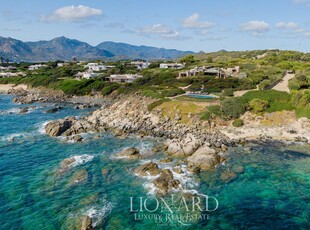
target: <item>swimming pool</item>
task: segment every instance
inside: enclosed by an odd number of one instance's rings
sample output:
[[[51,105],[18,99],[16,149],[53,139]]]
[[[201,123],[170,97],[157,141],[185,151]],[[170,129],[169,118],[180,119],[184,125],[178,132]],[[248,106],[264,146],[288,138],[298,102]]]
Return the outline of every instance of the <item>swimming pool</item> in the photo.
[[[205,99],[213,99],[217,97],[209,95],[195,94],[188,94],[187,96],[192,98]]]

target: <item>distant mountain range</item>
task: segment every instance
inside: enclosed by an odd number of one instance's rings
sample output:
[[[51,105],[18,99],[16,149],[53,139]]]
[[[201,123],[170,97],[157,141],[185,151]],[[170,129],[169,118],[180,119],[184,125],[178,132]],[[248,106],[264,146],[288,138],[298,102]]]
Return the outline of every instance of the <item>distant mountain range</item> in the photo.
[[[66,61],[75,58],[78,60],[89,60],[104,59],[108,60],[133,59],[144,59],[148,60],[161,59],[176,59],[189,54],[194,54],[190,51],[181,51],[173,49],[168,49],[144,46],[136,46],[123,43],[107,42],[103,42],[96,46],[92,46],[87,43],[64,37],[55,38],[49,41],[25,42],[11,38],[0,37],[0,56],[11,61],[19,62],[24,61],[30,62],[49,61],[62,60]]]

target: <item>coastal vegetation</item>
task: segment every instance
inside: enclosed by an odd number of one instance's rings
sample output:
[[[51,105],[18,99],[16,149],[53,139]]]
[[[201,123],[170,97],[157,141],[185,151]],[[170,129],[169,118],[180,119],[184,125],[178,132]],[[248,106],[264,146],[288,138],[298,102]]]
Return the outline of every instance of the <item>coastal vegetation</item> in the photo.
[[[203,120],[209,120],[218,117],[224,120],[237,119],[248,110],[259,115],[266,113],[287,110],[294,110],[298,117],[310,117],[309,107],[310,69],[310,54],[290,51],[270,50],[262,50],[258,51],[232,52],[222,51],[205,54],[189,55],[177,60],[185,65],[185,69],[190,69],[199,66],[210,66],[222,68],[238,66],[247,76],[242,78],[234,77],[219,78],[215,76],[199,74],[196,76],[192,76],[179,78],[179,70],[173,69],[159,69],[159,62],[153,62],[147,69],[139,70],[128,65],[128,61],[109,62],[105,64],[115,67],[101,72],[96,78],[76,80],[75,75],[85,68],[77,62],[71,62],[64,66],[56,67],[60,61],[46,63],[46,68],[31,71],[27,70],[31,63],[12,64],[18,69],[15,71],[24,71],[27,76],[22,76],[6,78],[0,78],[0,84],[26,84],[32,87],[45,87],[62,91],[68,95],[93,95],[99,93],[104,96],[110,95],[113,91],[115,95],[138,94],[158,100],[148,106],[149,111],[166,103],[186,102],[203,103],[214,103],[205,107],[205,111],[199,116]],[[131,74],[137,73],[143,76],[131,83],[120,83],[110,82],[105,78],[112,74]],[[288,84],[291,91],[290,93],[270,89],[280,81],[288,70],[297,74]],[[206,94],[215,94],[219,98],[190,98],[183,94],[187,92],[198,92]],[[244,90],[250,90],[240,97],[234,97],[234,92]]]

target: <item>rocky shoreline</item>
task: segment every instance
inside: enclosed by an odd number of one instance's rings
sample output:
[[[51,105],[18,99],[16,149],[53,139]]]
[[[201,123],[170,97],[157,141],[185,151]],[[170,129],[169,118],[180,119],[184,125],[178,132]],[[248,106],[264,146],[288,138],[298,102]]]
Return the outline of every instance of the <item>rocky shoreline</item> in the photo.
[[[78,142],[83,140],[83,134],[91,132],[100,133],[110,130],[116,137],[124,138],[130,135],[135,135],[139,137],[155,137],[163,140],[163,146],[159,149],[167,154],[167,158],[161,160],[164,161],[171,159],[180,159],[179,163],[173,169],[159,168],[158,164],[151,161],[142,165],[135,170],[136,175],[141,176],[150,176],[155,178],[150,182],[156,187],[158,195],[164,195],[168,193],[182,188],[180,180],[176,179],[176,175],[183,175],[184,171],[191,173],[196,173],[202,171],[211,171],[224,162],[229,158],[227,151],[229,147],[239,146],[245,145],[247,140],[262,140],[266,139],[287,140],[303,142],[309,142],[305,135],[310,134],[310,124],[308,119],[302,119],[296,120],[288,126],[281,126],[283,132],[277,132],[277,139],[274,130],[280,127],[265,127],[264,133],[259,133],[261,129],[260,124],[251,121],[257,119],[257,116],[246,114],[242,117],[245,121],[245,127],[237,128],[230,126],[216,126],[213,124],[205,121],[201,121],[199,117],[191,116],[190,121],[186,123],[182,122],[181,114],[177,114],[172,118],[165,115],[160,107],[157,107],[150,112],[147,106],[156,100],[144,97],[138,94],[117,97],[112,103],[106,103],[100,104],[101,108],[93,112],[90,116],[81,118],[69,117],[50,122],[46,125],[45,130],[46,134],[55,137],[62,136],[68,141]],[[16,95],[14,101],[19,103],[46,102],[58,102],[81,103],[79,96],[74,98],[52,92],[33,91],[23,90],[13,90],[9,92]],[[138,149],[128,148],[115,155],[122,159],[136,160],[142,158]],[[223,176],[223,180],[229,181],[236,176],[236,172],[231,172]],[[100,106],[88,104],[95,101],[83,96],[83,106]],[[286,128],[289,135],[283,135]],[[271,135],[267,135],[269,131]]]

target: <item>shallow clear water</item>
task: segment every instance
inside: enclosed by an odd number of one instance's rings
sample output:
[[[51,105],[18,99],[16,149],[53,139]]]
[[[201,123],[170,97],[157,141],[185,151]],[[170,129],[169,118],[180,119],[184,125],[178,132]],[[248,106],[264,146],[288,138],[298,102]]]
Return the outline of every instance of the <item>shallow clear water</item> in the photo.
[[[310,229],[310,150],[308,146],[293,145],[289,146],[279,145],[254,145],[251,151],[243,151],[241,147],[230,150],[231,157],[226,165],[222,165],[214,172],[206,172],[196,176],[192,175],[184,180],[188,184],[187,188],[216,198],[219,203],[218,209],[211,213],[208,220],[200,220],[192,222],[190,226],[176,225],[168,226],[155,224],[153,220],[136,220],[130,210],[130,197],[137,201],[138,197],[147,197],[150,191],[147,185],[150,180],[135,176],[133,171],[139,165],[149,160],[137,160],[131,161],[115,158],[115,153],[126,147],[132,146],[137,147],[146,155],[159,141],[152,139],[140,139],[133,137],[125,139],[118,139],[107,133],[98,139],[91,135],[86,136],[86,141],[81,143],[67,143],[58,138],[51,138],[45,135],[42,130],[43,124],[47,121],[71,115],[82,116],[87,114],[89,110],[76,110],[67,105],[64,109],[54,114],[43,113],[49,108],[42,108],[43,104],[37,104],[38,108],[27,114],[20,115],[14,112],[22,105],[11,104],[11,96],[0,95],[0,229],[76,229],[78,218],[82,215],[89,215],[93,217],[97,228],[110,229],[268,229]],[[83,160],[65,173],[59,175],[58,171],[62,160],[74,156]],[[221,177],[222,173],[228,170],[233,170],[237,166],[244,166],[244,173],[237,173],[237,178],[228,183],[222,182]],[[87,181],[72,186],[72,174],[84,169],[88,175]],[[161,153],[156,155],[150,155],[147,159],[157,160],[164,155]],[[103,175],[102,169],[110,171]],[[12,115],[5,111],[13,111]]]

